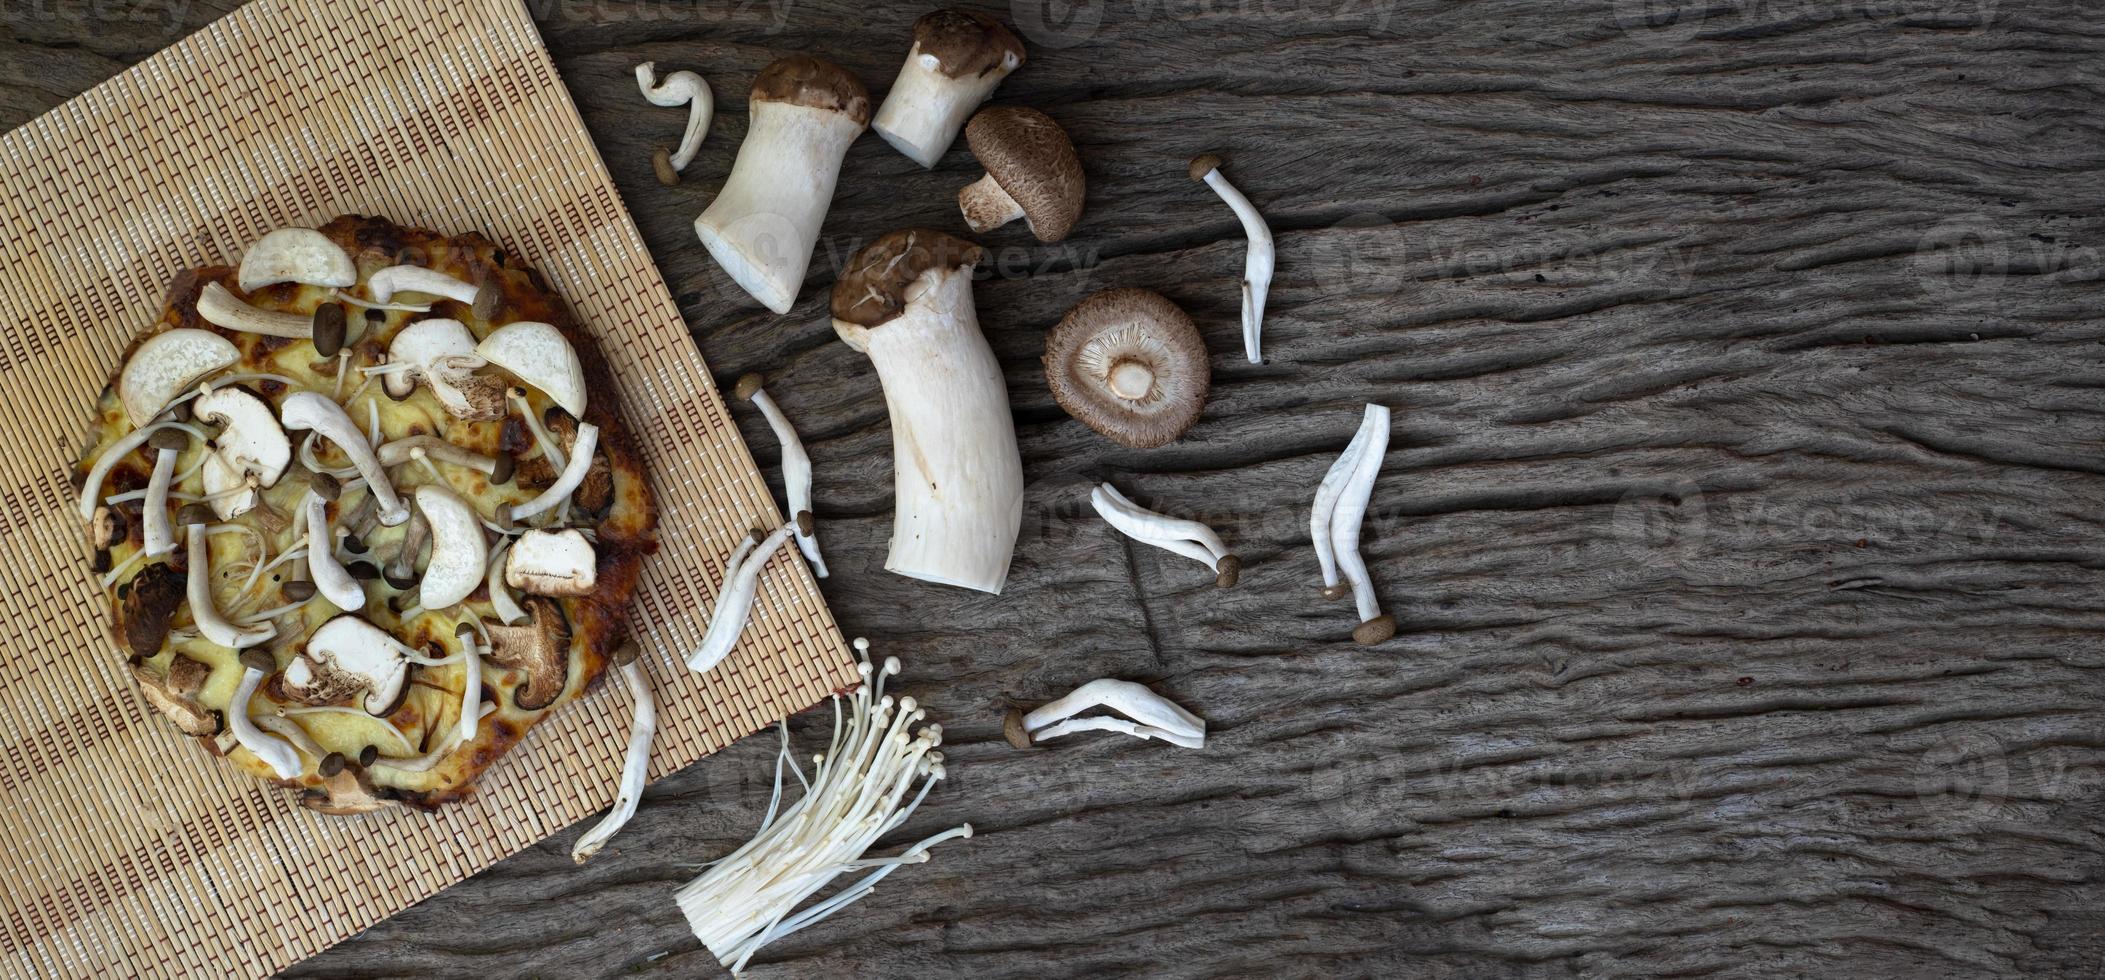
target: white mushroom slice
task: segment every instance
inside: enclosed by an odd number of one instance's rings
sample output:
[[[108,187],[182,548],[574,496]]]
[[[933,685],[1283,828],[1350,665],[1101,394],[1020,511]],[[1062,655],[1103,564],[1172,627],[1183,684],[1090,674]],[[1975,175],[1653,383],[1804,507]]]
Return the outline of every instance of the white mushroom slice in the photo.
[[[572,851],[573,862],[582,863],[597,853],[633,816],[646,784],[651,745],[656,727],[656,712],[646,673],[639,659],[632,659],[619,665],[619,673],[632,698],[633,708],[631,730],[614,804],[606,816],[578,839]]]
[[[560,597],[588,596],[596,588],[596,554],[592,545],[577,528],[558,531],[531,529],[519,536],[512,544],[506,557],[504,578],[507,585],[531,594]]]
[[[1207,184],[1229,205],[1241,222],[1248,240],[1245,273],[1242,283],[1242,328],[1248,361],[1253,364],[1262,362],[1260,347],[1263,312],[1275,266],[1275,250],[1273,237],[1268,227],[1249,199],[1233,186],[1220,171],[1221,159],[1214,154],[1206,154],[1192,160],[1189,170],[1190,176]]]
[[[239,350],[226,338],[204,329],[178,328],[153,335],[142,342],[122,368],[118,381],[118,395],[130,422],[136,427],[144,426],[181,393],[205,377],[234,365],[240,358]]]
[[[418,381],[434,377],[441,364],[452,358],[475,358],[476,340],[461,320],[431,318],[409,324],[396,333],[388,348],[387,357],[391,369],[382,376],[383,387],[390,396],[401,400],[412,394]],[[448,371],[466,374],[447,364]]]
[[[1230,587],[1238,581],[1241,564],[1239,558],[1228,551],[1216,532],[1196,521],[1173,518],[1140,507],[1106,482],[1093,489],[1091,497],[1092,505],[1103,518],[1115,528],[1135,540],[1197,560],[1216,572],[1216,586]]]
[[[210,642],[234,649],[241,649],[265,642],[276,635],[276,628],[266,623],[244,628],[228,621],[216,606],[211,584],[210,552],[204,518],[193,515],[184,517],[187,527],[185,561],[187,566],[186,600],[199,633]]]
[[[289,395],[281,406],[281,421],[285,428],[297,430],[312,430],[336,444],[352,461],[380,507],[379,521],[386,526],[398,526],[408,519],[410,513],[397,495],[367,438],[338,404],[321,394],[309,391],[300,391]]]
[[[226,329],[271,336],[309,340],[313,335],[313,316],[260,309],[237,297],[217,281],[207,283],[200,293],[197,303],[198,314],[206,321]]]
[[[1205,722],[1173,702],[1135,682],[1105,678],[1089,682],[1064,697],[1037,708],[1023,717],[1023,728],[1037,740],[1055,736],[1038,734],[1087,710],[1100,706],[1114,710],[1151,729],[1178,736],[1171,741],[1194,748],[1203,746]],[[1074,730],[1085,730],[1088,726],[1077,726]]]
[[[259,730],[249,716],[249,703],[266,674],[253,666],[245,666],[242,677],[226,710],[228,724],[236,742],[266,764],[280,779],[293,779],[300,774],[302,768],[296,749],[291,742]]]
[[[291,443],[269,405],[251,393],[233,386],[209,389],[192,404],[196,418],[222,427],[203,469],[206,492],[216,514],[224,521],[248,512],[258,504],[260,488],[275,486],[292,460]],[[252,478],[253,482],[246,491],[237,490]]]
[[[481,520],[470,504],[451,490],[437,484],[425,484],[415,490],[415,503],[430,525],[431,555],[420,584],[420,602],[426,609],[440,609],[460,603],[484,581],[488,553]]]
[[[327,518],[326,501],[320,496],[310,492],[306,498],[305,517],[308,544],[307,553],[309,575],[318,593],[338,608],[348,612],[362,612],[367,600],[362,586],[337,560],[334,551],[331,529]]]
[[[244,293],[279,282],[295,282],[310,285],[341,288],[353,285],[357,279],[356,266],[348,253],[322,233],[308,228],[285,228],[270,232],[246,251],[239,267],[236,283]]]
[[[555,507],[567,499],[582,482],[590,468],[596,447],[599,430],[593,423],[580,423],[569,459],[555,482],[535,498],[523,504],[513,505],[508,512],[511,520],[521,521]]]
[[[793,525],[785,524],[756,544],[750,535],[733,554],[728,564],[729,571],[701,645],[686,661],[689,668],[698,673],[706,673],[722,661],[734,647],[748,620],[757,591],[759,576],[774,553],[791,536]]]
[[[574,417],[582,420],[585,414],[587,395],[581,362],[574,348],[552,324],[533,321],[519,321],[500,327],[483,339],[472,352],[488,362],[504,369],[545,394]]]
[[[509,563],[507,558],[512,539],[506,538],[491,555],[485,584],[493,610],[504,625],[515,625],[527,619],[527,614],[513,598],[502,582],[503,572]]]
[[[654,61],[636,65],[635,75],[640,92],[651,104],[663,107],[689,106],[689,117],[678,148],[664,159],[674,175],[673,181],[666,181],[663,172],[659,174],[661,182],[672,183],[677,181],[677,173],[684,170],[692,161],[706,135],[713,117],[714,102],[711,87],[697,73],[685,70],[671,72],[662,79],[654,82],[656,70]]]
[[[757,406],[769,424],[782,448],[782,468],[787,500],[798,544],[817,578],[827,578],[829,573],[817,544],[812,506],[813,471],[811,461],[795,429],[763,387],[759,374],[748,374],[737,381],[734,392]]]
[[[408,671],[403,647],[393,637],[358,616],[346,614],[331,619],[310,635],[304,652],[284,668],[283,681],[286,692],[296,698],[314,703],[331,703],[363,690],[362,706],[369,715],[383,715],[398,702]]]
[[[390,303],[395,294],[401,292],[415,292],[448,298],[464,304],[473,304],[477,298],[478,288],[474,285],[437,271],[417,266],[395,265],[376,271],[367,280],[367,289],[375,303]]]

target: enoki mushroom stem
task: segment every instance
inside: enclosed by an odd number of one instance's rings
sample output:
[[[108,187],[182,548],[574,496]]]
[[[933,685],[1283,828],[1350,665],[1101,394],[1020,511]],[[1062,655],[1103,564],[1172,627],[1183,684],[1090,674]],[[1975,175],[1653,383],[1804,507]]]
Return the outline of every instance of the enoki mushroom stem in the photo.
[[[1241,560],[1229,551],[1216,532],[1196,521],[1174,518],[1140,507],[1107,482],[1092,489],[1091,502],[1097,512],[1116,529],[1135,540],[1185,556],[1200,562],[1216,572],[1216,587],[1231,587],[1239,580]]]
[[[1381,612],[1366,566],[1358,550],[1361,527],[1387,447],[1391,413],[1385,406],[1368,404],[1358,433],[1326,474],[1317,491],[1311,511],[1311,535],[1321,567],[1325,598],[1337,598],[1348,588],[1353,595],[1361,623],[1352,635],[1361,645],[1371,645],[1390,639],[1396,631],[1395,617]]]
[[[734,393],[751,401],[761,412],[768,422],[782,448],[782,467],[785,491],[798,545],[817,578],[827,578],[829,573],[816,542],[812,503],[813,467],[796,430],[764,388],[759,374],[749,374],[738,379]]]

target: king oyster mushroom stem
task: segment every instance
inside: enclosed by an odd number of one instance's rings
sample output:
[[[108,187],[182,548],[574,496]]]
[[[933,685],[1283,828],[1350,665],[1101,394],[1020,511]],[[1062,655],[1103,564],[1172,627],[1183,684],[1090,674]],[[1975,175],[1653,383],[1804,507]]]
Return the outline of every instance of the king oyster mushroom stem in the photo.
[[[777,314],[788,313],[795,301],[834,191],[845,152],[870,121],[870,103],[863,83],[839,65],[806,55],[794,55],[776,61],[758,73],[750,93],[750,126],[722,191],[695,222],[696,234],[722,269],[750,295]]]
[[[463,602],[484,580],[488,556],[487,545],[479,515],[467,501],[448,488],[434,483],[417,487],[414,496],[416,505],[429,527],[432,554],[423,574],[419,595],[420,602],[426,609],[441,609]]]
[[[648,677],[632,642],[615,651],[619,674],[631,695],[633,707],[632,723],[616,797],[612,807],[605,817],[579,838],[572,851],[573,862],[580,864],[594,856],[633,816],[646,785],[651,746],[657,725],[655,704],[649,688]]]
[[[635,76],[641,94],[653,105],[664,107],[689,106],[688,120],[677,150],[669,152],[660,146],[654,164],[662,160],[665,166],[657,168],[660,181],[669,185],[678,183],[678,174],[692,162],[707,133],[713,117],[714,102],[712,90],[705,80],[695,72],[686,70],[673,71],[657,81],[655,62],[646,62],[635,66]]]
[[[177,328],[155,334],[143,340],[121,369],[117,385],[119,397],[129,421],[136,427],[144,427],[181,393],[191,388],[204,378],[234,365],[240,358],[240,353],[231,341],[210,331],[193,328]]]
[[[192,403],[195,419],[222,427],[202,468],[204,490],[220,520],[229,520],[264,505],[261,490],[276,485],[292,460],[292,446],[270,405],[254,395],[237,387],[209,388]]]
[[[197,302],[197,312],[201,318],[213,324],[231,330],[290,339],[310,339],[313,334],[313,316],[260,309],[237,297],[217,281],[206,283],[200,293]]]
[[[761,572],[776,550],[792,535],[793,524],[786,524],[757,542],[749,535],[726,563],[730,571],[718,599],[701,645],[687,660],[689,668],[698,673],[707,673],[722,661],[732,650],[746,625],[756,595]]]
[[[925,168],[932,168],[954,140],[968,118],[1025,59],[1023,43],[996,18],[976,11],[950,8],[928,12],[915,22],[913,43],[899,73],[870,126],[882,139]]]
[[[474,306],[480,292],[477,286],[432,269],[411,265],[396,265],[377,270],[367,280],[367,289],[375,303],[389,304],[397,293],[408,292],[421,293],[450,299],[462,304]]]
[[[1140,507],[1107,482],[1092,489],[1091,502],[1098,513],[1117,530],[1136,540],[1197,560],[1217,573],[1216,586],[1225,588],[1236,584],[1241,567],[1240,559],[1228,551],[1216,532],[1196,521],[1174,518]]]
[[[527,384],[541,391],[575,418],[583,419],[587,405],[587,393],[581,362],[572,344],[551,324],[535,321],[518,321],[496,329],[475,346],[476,356],[511,373]]]
[[[844,342],[872,359],[885,393],[894,442],[895,512],[886,569],[912,578],[999,594],[1004,585],[1021,520],[1023,485],[1022,467],[1001,369],[977,323],[971,288],[972,270],[982,252],[975,244],[934,230],[902,230],[887,234],[855,254],[831,292],[833,327]]]
[[[352,461],[379,507],[379,522],[385,526],[398,526],[409,518],[409,511],[398,496],[367,438],[337,403],[316,392],[300,391],[287,396],[280,408],[281,423],[288,429],[313,431],[335,443]]]
[[[355,285],[358,271],[349,254],[320,231],[304,228],[283,228],[268,233],[244,253],[237,274],[237,285],[245,294],[275,283],[290,282],[324,287],[341,288]]]
[[[249,717],[249,704],[267,673],[244,657],[242,677],[226,710],[227,723],[236,741],[268,766],[280,779],[293,779],[300,775],[302,768],[295,746],[289,740],[260,731]]]
[[[307,535],[307,564],[309,576],[317,592],[334,606],[347,612],[361,612],[365,606],[366,596],[361,585],[338,561],[335,555],[332,530],[329,524],[324,496],[310,490],[305,499],[305,519]]]
[[[982,178],[958,192],[959,207],[969,228],[980,235],[1022,217],[1038,240],[1053,243],[1065,238],[1079,219],[1085,200],[1085,177],[1068,135],[1050,116],[1029,107],[992,106],[977,113],[966,130],[968,145],[986,171]]]
[[[760,374],[748,374],[738,380],[734,389],[736,395],[752,402],[763,414],[782,448],[782,467],[785,490],[798,544],[817,578],[826,578],[829,574],[817,544],[812,506],[813,471],[810,459],[795,429],[763,387]]]
[[[187,574],[185,597],[199,633],[212,643],[235,649],[251,647],[271,639],[276,633],[276,628],[266,623],[244,628],[227,620],[217,607],[212,588],[211,558],[206,525],[212,522],[213,515],[209,507],[191,503],[178,512],[178,521],[186,526],[186,544],[185,559]]]
[[[1326,598],[1340,595],[1339,578],[1341,573],[1353,595],[1361,623],[1352,635],[1361,645],[1372,645],[1389,639],[1397,631],[1394,616],[1381,613],[1366,565],[1357,550],[1361,527],[1387,447],[1391,413],[1385,406],[1368,404],[1358,433],[1320,483],[1311,512],[1311,533],[1322,571]]]
[[[1248,362],[1263,363],[1260,349],[1263,312],[1275,265],[1275,252],[1272,234],[1261,216],[1247,197],[1234,187],[1220,171],[1221,159],[1212,153],[1194,158],[1189,169],[1190,176],[1207,184],[1229,205],[1241,222],[1248,240],[1245,273],[1242,283],[1242,328]]]
[[[386,715],[401,698],[408,673],[404,647],[389,634],[356,615],[347,613],[330,619],[309,636],[305,650],[283,669],[283,688],[288,695],[309,704],[333,704],[363,692],[361,706],[366,713],[378,717]]]
[[[143,550],[148,557],[159,557],[172,553],[176,545],[170,518],[169,498],[175,463],[188,442],[188,434],[178,428],[156,429],[146,441],[155,451],[155,462],[149,480],[142,518]]]
[[[512,542],[505,557],[504,583],[529,594],[562,597],[590,596],[596,587],[596,554],[592,545],[577,528],[559,530],[529,529]]]
[[[1206,722],[1143,685],[1129,681],[1106,678],[1087,683],[1065,696],[1022,715],[1020,728],[1035,743],[1079,731],[1096,730],[1116,731],[1144,738],[1156,738],[1189,748],[1203,748]],[[1131,720],[1098,717],[1080,718],[1074,716],[1100,706],[1119,712]]]
[[[521,521],[556,507],[567,499],[583,481],[590,468],[599,435],[599,428],[592,423],[580,422],[577,428],[577,434],[565,466],[554,483],[540,494],[528,502],[511,506],[507,512],[510,521]]]

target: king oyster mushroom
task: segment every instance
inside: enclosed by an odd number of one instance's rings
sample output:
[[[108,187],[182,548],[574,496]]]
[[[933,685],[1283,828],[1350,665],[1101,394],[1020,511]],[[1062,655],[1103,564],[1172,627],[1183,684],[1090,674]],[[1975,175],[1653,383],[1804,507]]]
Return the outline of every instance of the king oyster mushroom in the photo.
[[[228,520],[254,510],[261,501],[261,490],[275,485],[291,462],[291,444],[271,407],[257,396],[235,386],[210,389],[193,403],[194,418],[222,427],[201,469],[207,497],[220,520]]]
[[[527,384],[543,392],[572,416],[583,419],[587,403],[587,395],[581,362],[574,348],[556,327],[545,322],[519,321],[498,328],[476,345],[472,353],[511,373]]]
[[[888,143],[925,168],[932,168],[951,144],[968,117],[1025,58],[1024,46],[1014,33],[990,14],[948,7],[925,14],[915,22],[912,47],[884,102],[872,120],[871,128]]]
[[[596,587],[596,555],[593,546],[578,529],[551,530],[531,529],[520,535],[507,551],[504,576],[506,584],[529,594],[570,597],[590,595]]]
[[[454,319],[430,318],[411,323],[396,333],[388,349],[389,370],[382,378],[383,389],[397,401],[411,396],[420,380],[430,387],[435,397],[453,418],[471,421],[501,420],[505,413],[505,383],[499,379],[473,373],[484,361],[478,354],[476,341],[465,325]]]
[[[1145,289],[1123,288],[1099,292],[1077,304],[1048,335],[1043,361],[1047,381],[1056,400],[1070,415],[1119,444],[1133,448],[1153,448],[1178,438],[1197,421],[1210,386],[1210,367],[1204,343],[1193,321],[1169,299]]]
[[[982,234],[1022,217],[1036,238],[1047,243],[1064,239],[1080,217],[1085,197],[1085,176],[1066,131],[1044,113],[1028,107],[994,106],[980,111],[965,129],[969,147],[986,171],[981,179],[958,192],[959,205],[969,228]]]
[[[175,397],[208,376],[234,365],[241,358],[238,349],[226,338],[207,330],[191,328],[177,328],[153,335],[142,341],[121,369],[117,385],[119,398],[133,427],[145,426]]]
[[[427,609],[441,609],[460,603],[483,582],[488,554],[482,522],[472,506],[452,490],[435,483],[417,487],[414,497],[418,510],[429,527],[432,553],[422,576],[419,601]]]
[[[514,705],[532,712],[549,706],[563,690],[568,680],[570,631],[559,606],[551,599],[530,596],[525,602],[530,620],[516,625],[498,625],[487,627],[492,647],[485,655],[485,659],[502,667],[523,671],[527,678],[513,692]]]
[[[362,691],[361,708],[373,716],[386,716],[400,700],[408,673],[402,646],[389,634],[356,615],[344,614],[327,621],[309,637],[304,651],[283,669],[282,686],[287,696],[306,704],[321,705],[334,704]]]
[[[245,294],[275,283],[294,282],[309,285],[340,288],[352,286],[357,280],[356,266],[348,253],[321,232],[305,228],[283,228],[268,233],[245,252],[237,274],[237,285]]]
[[[1023,487],[1021,462],[1001,369],[977,322],[971,287],[972,269],[983,252],[976,244],[934,230],[903,230],[884,235],[854,255],[832,291],[833,326],[843,342],[871,358],[884,390],[893,432],[895,512],[886,570],[914,578],[995,593],[1003,587],[1020,527]]]
[[[133,674],[145,699],[188,736],[214,736],[222,729],[223,719],[219,712],[204,707],[195,699],[212,672],[209,666],[177,653],[171,657],[165,676],[142,663],[133,665]]]
[[[287,396],[280,408],[281,423],[288,429],[314,431],[337,445],[351,460],[367,484],[368,491],[379,506],[379,522],[385,526],[398,526],[408,519],[409,512],[396,493],[366,436],[336,402],[316,392],[300,391]]]

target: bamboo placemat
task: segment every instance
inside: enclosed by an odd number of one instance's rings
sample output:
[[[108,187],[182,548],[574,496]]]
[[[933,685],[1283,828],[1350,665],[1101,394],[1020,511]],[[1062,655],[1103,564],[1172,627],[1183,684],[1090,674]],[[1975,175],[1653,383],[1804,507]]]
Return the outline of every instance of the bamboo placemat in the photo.
[[[683,669],[681,656],[699,644],[729,548],[751,523],[780,517],[528,16],[517,0],[258,0],[0,140],[0,496],[0,616],[0,895],[0,973],[7,977],[263,975],[303,958],[609,805],[628,729],[629,701],[617,683],[563,710],[493,768],[472,801],[429,815],[396,808],[356,818],[323,818],[208,755],[142,703],[107,632],[67,479],[91,405],[134,332],[154,322],[165,283],[178,268],[235,261],[245,244],[274,228],[358,211],[450,233],[481,229],[538,265],[600,339],[660,500],[662,549],[647,565],[633,614],[661,710],[652,775],[675,770],[854,681],[852,660],[794,548],[781,551],[738,653],[703,680]]]

